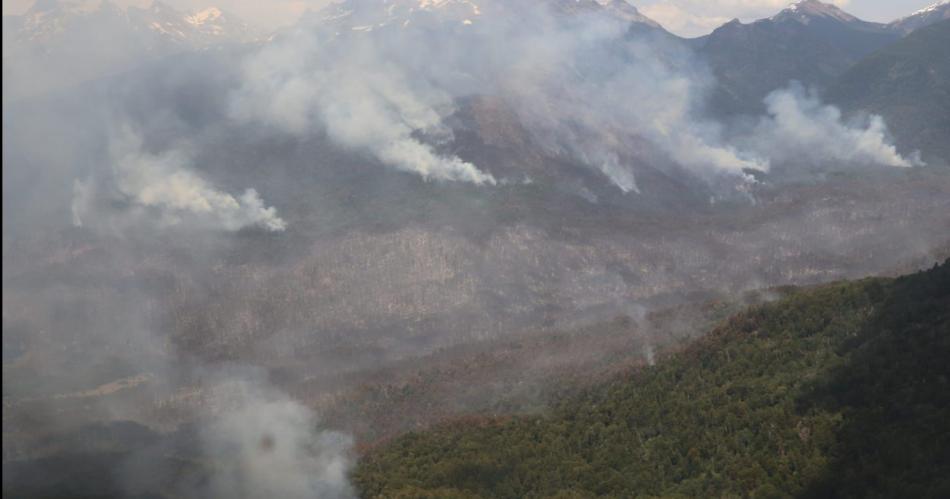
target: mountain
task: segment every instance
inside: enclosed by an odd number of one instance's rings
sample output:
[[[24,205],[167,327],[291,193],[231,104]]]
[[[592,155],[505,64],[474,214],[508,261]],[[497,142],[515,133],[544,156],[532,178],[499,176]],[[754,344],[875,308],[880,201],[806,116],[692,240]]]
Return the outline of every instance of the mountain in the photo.
[[[209,7],[194,12],[183,19],[194,28],[197,32],[203,35],[209,40],[249,41],[254,38],[255,34],[244,21],[222,11],[216,7]]]
[[[748,304],[746,290],[818,283],[879,273],[950,254],[950,169],[862,165],[786,182],[769,172],[753,182],[732,169],[707,176],[707,162],[732,156],[725,130],[686,109],[703,95],[708,75],[677,39],[666,46],[632,31],[664,33],[621,3],[566,0],[508,1],[351,1],[308,15],[312,23],[255,45],[206,45],[228,16],[212,9],[185,15],[163,6],[103,12],[102,30],[78,29],[73,47],[52,29],[50,52],[34,51],[36,66],[19,82],[31,88],[64,82],[34,77],[55,64],[84,83],[4,105],[3,208],[4,497],[30,497],[16,486],[66,488],[45,497],[95,496],[152,489],[173,497],[234,497],[242,494],[189,494],[180,487],[207,482],[195,468],[226,473],[212,482],[235,483],[229,458],[255,454],[284,470],[318,476],[271,453],[303,448],[271,437],[282,419],[241,435],[248,453],[228,444],[206,449],[205,419],[229,415],[230,371],[248,367],[313,411],[321,426],[350,433],[359,447],[462,414],[545,410],[577,378],[586,388],[645,364],[706,331],[678,313],[659,319],[653,310],[723,295]],[[726,472],[757,480],[758,469],[732,455],[757,435],[734,431],[718,438],[730,453]],[[809,326],[856,318],[851,302],[831,292],[819,296],[844,317],[789,318]],[[451,456],[430,478],[480,476],[484,461],[465,467]],[[496,181],[477,184],[436,175],[463,166],[476,168]],[[816,135],[840,137],[834,112],[820,107]],[[661,438],[644,451],[659,455],[657,470],[679,458]],[[550,468],[569,478],[588,471],[582,459]],[[283,231],[269,231],[254,221],[262,213],[280,216]],[[633,428],[650,438],[667,428],[656,418]],[[260,494],[250,490],[245,497],[320,497],[327,494]],[[610,487],[615,476],[607,467],[591,481]],[[4,63],[4,89],[23,65]],[[876,137],[857,128],[843,147]],[[539,421],[540,437],[556,439],[559,430]],[[653,381],[660,395],[675,393],[673,382]],[[570,430],[597,439],[600,425]],[[598,408],[576,404],[575,421]],[[90,38],[102,52],[102,61],[88,55]],[[751,356],[756,373],[773,365]],[[624,171],[634,173],[636,192],[625,182]],[[93,16],[67,11],[64,20]],[[490,495],[524,496],[512,489]],[[643,448],[623,445],[617,455]],[[728,404],[738,414],[750,407]]]
[[[906,150],[920,149],[925,155],[925,159],[942,163],[950,162],[950,58],[950,19],[920,29],[894,44],[878,51],[858,63],[839,78],[827,91],[827,98],[852,113],[862,112],[879,114],[885,118],[899,145]]]
[[[346,0],[332,3],[317,11],[308,11],[302,18],[303,23],[321,23],[334,25],[343,30],[362,32],[393,26],[404,28],[424,26],[428,27],[441,26],[472,26],[484,23],[495,24],[517,18],[529,23],[538,16],[542,9],[546,12],[567,17],[577,15],[605,13],[614,18],[640,28],[663,30],[660,25],[642,14],[632,5],[624,0],[535,0],[531,2],[490,2],[486,4],[479,4],[471,0],[393,0],[383,9],[376,0]]]
[[[941,1],[918,11],[908,16],[895,21],[889,24],[888,28],[903,35],[908,34],[916,30],[950,18],[950,0],[941,0]]]
[[[5,82],[4,95],[33,95],[64,86],[122,71],[144,62],[180,52],[206,49],[220,44],[249,42],[256,36],[244,22],[216,8],[208,8],[187,15],[157,0],[147,8],[131,7],[124,9],[107,0],[44,0],[34,3],[24,15],[4,19],[4,70]]]
[[[23,15],[19,17],[12,39],[19,45],[38,45],[47,51],[59,49],[64,44],[89,35],[96,29],[119,30],[151,37],[141,41],[155,48],[162,44],[179,44],[188,48],[198,48],[227,41],[247,41],[253,37],[249,27],[241,21],[215,7],[206,8],[190,14],[183,13],[158,0],[145,8],[132,6],[124,10],[108,0],[90,1],[49,0],[37,2]]]
[[[145,27],[165,39],[179,43],[192,48],[203,48],[222,43],[246,42],[254,40],[255,35],[246,23],[230,14],[224,12],[215,6],[197,10],[191,13],[183,13],[159,1],[155,1],[147,8],[130,7],[127,11],[127,16],[134,29],[141,30]]]
[[[546,416],[460,420],[429,432],[406,435],[367,453],[354,476],[363,497],[726,497],[946,497],[950,487],[950,394],[946,386],[950,373],[946,360],[950,350],[950,260],[930,270],[895,279],[866,279],[799,291],[770,304],[758,306],[725,321],[710,334],[684,350],[661,359],[655,364],[567,401]]]
[[[626,37],[656,36],[685,54],[670,54],[669,60],[689,60],[681,43],[627,2],[618,0],[536,0],[521,2],[450,0],[437,1],[395,0],[384,5],[373,0],[345,0],[305,14],[293,33],[305,32],[304,42],[292,46],[310,46],[311,35],[319,33],[324,54],[385,55],[365,64],[381,68],[398,59],[405,67],[425,60],[425,67],[409,70],[412,75],[433,75],[431,82],[417,85],[423,93],[433,80],[450,88],[452,113],[444,119],[453,141],[444,146],[498,178],[527,179],[536,184],[553,184],[564,193],[574,192],[587,202],[611,202],[653,204],[658,196],[686,203],[708,204],[707,187],[677,172],[661,171],[667,166],[654,158],[662,155],[646,140],[633,138],[625,142],[632,154],[604,158],[595,143],[612,134],[590,129],[595,123],[571,123],[583,129],[570,134],[583,138],[585,150],[560,137],[545,138],[545,127],[558,126],[568,118],[548,119],[546,105],[532,106],[525,103],[538,97],[541,90],[559,93],[563,103],[554,112],[574,106],[578,95],[617,93],[619,98],[631,103],[636,86],[616,83],[595,88],[590,83],[603,78],[630,78],[632,73],[617,72],[627,64],[666,64],[664,58],[625,48]],[[636,175],[650,190],[640,196],[625,196],[632,182],[619,189],[603,171],[613,166]],[[374,51],[360,50],[368,40]],[[525,82],[516,75],[523,72],[530,81]],[[629,135],[630,126],[616,133]],[[608,103],[612,110],[619,109],[615,102]],[[552,43],[535,43],[547,37]],[[546,122],[534,126],[538,118]]]
[[[627,20],[629,22],[654,28],[662,28],[658,23],[643,14],[626,0],[595,0],[614,16],[618,18]]]
[[[755,113],[761,110],[763,98],[773,90],[786,87],[791,80],[797,80],[809,86],[826,86],[866,55],[895,41],[899,35],[881,24],[865,22],[832,5],[815,0],[802,0],[772,17],[745,24],[735,20],[692,42],[709,63],[718,81],[718,87],[713,97],[713,111],[729,114],[739,112]]]
[[[802,0],[792,4],[787,8],[771,18],[772,21],[779,23],[791,21],[807,25],[810,24],[831,21],[853,26],[863,23],[860,19],[842,10],[835,5],[824,3],[818,0]]]

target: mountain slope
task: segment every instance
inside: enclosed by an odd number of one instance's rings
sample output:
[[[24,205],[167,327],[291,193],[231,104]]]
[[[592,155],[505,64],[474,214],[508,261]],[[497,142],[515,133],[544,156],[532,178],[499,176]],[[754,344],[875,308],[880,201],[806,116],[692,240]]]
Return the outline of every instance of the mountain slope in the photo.
[[[950,19],[950,0],[941,0],[941,1],[918,11],[908,16],[895,21],[889,24],[888,28],[903,35],[908,34],[918,29],[937,23],[941,21]]]
[[[448,425],[435,432],[405,436],[366,457],[354,476],[365,497],[503,497],[686,496],[693,497],[802,495],[820,497],[940,497],[950,492],[950,427],[950,391],[946,387],[950,372],[945,361],[950,351],[950,265],[950,260],[932,270],[894,280],[874,279],[829,285],[802,292],[733,317],[701,342],[653,367],[568,402],[550,416]]]
[[[891,46],[885,48],[866,58],[842,75],[828,91],[827,99],[852,112],[868,112],[882,115],[886,120],[899,145],[906,150],[920,149],[928,161],[940,163],[950,162],[950,63],[950,19],[919,30]]]
[[[900,36],[880,24],[865,22],[831,5],[814,0],[804,0],[770,18],[747,24],[735,20],[717,29],[708,36],[695,40],[699,52],[708,60],[719,83],[712,106],[714,111],[725,113],[747,112],[754,113],[761,110],[762,100],[769,92],[787,86],[790,80],[797,80],[809,86],[825,86],[866,55],[896,40]]]
[[[550,15],[564,20],[578,15],[603,14],[622,22],[629,23],[631,28],[666,32],[658,23],[640,13],[634,6],[624,0],[534,0],[530,2],[477,2],[470,0],[393,0],[382,9],[379,2],[371,0],[346,0],[329,4],[319,10],[306,12],[300,21],[305,25],[316,23],[334,26],[341,31],[367,32],[383,28],[463,29],[470,26],[487,25],[498,25],[514,17],[527,24],[551,20],[545,18]]]

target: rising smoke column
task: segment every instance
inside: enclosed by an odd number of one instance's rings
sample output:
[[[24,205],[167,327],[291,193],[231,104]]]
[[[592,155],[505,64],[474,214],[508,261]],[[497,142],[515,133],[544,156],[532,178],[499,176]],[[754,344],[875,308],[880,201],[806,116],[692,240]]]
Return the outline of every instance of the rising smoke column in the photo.
[[[351,440],[347,435],[318,429],[318,420],[309,409],[253,374],[248,375],[222,373],[222,404],[225,409],[214,415],[202,425],[200,432],[203,455],[214,463],[211,476],[206,485],[188,493],[200,497],[251,499],[266,497],[293,499],[347,499],[356,498],[347,476],[352,463],[350,454]]]
[[[889,142],[889,133],[882,117],[875,115],[868,116],[864,121],[845,122],[838,107],[823,104],[815,91],[806,90],[802,85],[793,82],[788,88],[775,90],[765,98],[768,116],[760,119],[750,136],[738,139],[746,146],[770,157],[775,161],[820,165],[830,163],[840,163],[848,165],[863,165],[867,164],[897,167],[923,166],[917,152],[906,158],[897,152],[896,147]]]
[[[232,111],[234,117],[242,121],[256,121],[300,136],[321,130],[338,143],[353,150],[368,152],[378,160],[399,170],[415,173],[427,179],[470,182],[476,184],[496,184],[495,178],[455,156],[438,154],[414,135],[421,132],[430,136],[449,133],[441,120],[452,107],[452,94],[430,86],[423,78],[412,79],[398,61],[388,61],[379,54],[373,38],[354,39],[352,44],[342,47],[324,33],[296,30],[248,59],[244,65],[244,87],[234,95]]]
[[[122,127],[113,135],[110,145],[111,168],[106,172],[101,172],[107,185],[100,185],[103,179],[74,182],[72,213],[74,225],[100,225],[98,218],[108,217],[96,203],[97,193],[101,195],[113,190],[129,204],[127,210],[120,215],[121,220],[110,220],[105,225],[140,223],[144,220],[155,220],[160,227],[181,226],[214,230],[236,231],[246,227],[258,227],[271,232],[285,231],[287,223],[278,216],[275,208],[266,206],[256,191],[250,187],[237,196],[218,190],[188,168],[191,156],[186,147],[174,148],[154,155],[143,150],[141,138],[128,127]]]
[[[627,21],[601,9],[569,14],[548,9],[547,4],[526,6],[490,1],[480,5],[477,20],[438,21],[434,27],[416,28],[416,18],[365,29],[326,22],[308,23],[279,38],[245,61],[243,84],[232,96],[232,116],[240,121],[272,126],[299,137],[322,132],[344,147],[368,153],[387,165],[428,178],[494,185],[496,178],[454,155],[437,154],[431,144],[447,144],[453,137],[445,122],[460,98],[478,95],[498,96],[510,105],[547,154],[562,156],[599,171],[624,192],[638,191],[633,172],[641,152],[631,145],[644,137],[699,176],[725,174],[744,177],[744,170],[767,168],[759,159],[747,157],[721,141],[719,125],[699,118],[695,109],[710,81],[688,51],[658,37],[632,35]]]
[[[398,2],[383,10],[377,3],[353,1],[341,5],[324,19],[302,24],[252,55],[244,62],[241,88],[231,96],[231,116],[241,121],[271,126],[297,136],[324,133],[339,145],[369,154],[386,165],[430,179],[463,181],[483,185],[497,183],[492,175],[455,155],[436,153],[437,146],[451,143],[452,131],[444,122],[462,98],[483,95],[498,97],[508,105],[544,152],[599,171],[623,192],[639,192],[634,170],[648,160],[638,146],[644,139],[695,177],[711,181],[729,176],[741,185],[753,181],[748,172],[769,170],[771,163],[807,157],[902,166],[913,165],[888,144],[883,120],[874,116],[868,126],[842,123],[840,112],[795,89],[776,92],[768,98],[769,114],[754,131],[732,142],[737,132],[703,115],[704,102],[716,83],[709,70],[684,44],[655,28],[632,30],[629,20],[591,2],[574,8],[546,3],[481,2],[477,8],[427,6],[418,11]],[[361,20],[365,25],[347,25],[347,19]]]

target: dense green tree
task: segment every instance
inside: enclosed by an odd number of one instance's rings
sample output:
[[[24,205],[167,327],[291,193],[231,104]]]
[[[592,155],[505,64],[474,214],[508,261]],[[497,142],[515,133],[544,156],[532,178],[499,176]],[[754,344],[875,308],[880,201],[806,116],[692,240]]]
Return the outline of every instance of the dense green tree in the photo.
[[[705,338],[647,368],[563,402],[546,416],[520,417],[481,425],[449,424],[428,432],[406,435],[364,457],[353,476],[364,497],[477,497],[522,498],[651,497],[950,497],[950,265],[949,261],[928,271],[897,279],[868,279],[798,291],[776,302],[755,307],[725,321]]]

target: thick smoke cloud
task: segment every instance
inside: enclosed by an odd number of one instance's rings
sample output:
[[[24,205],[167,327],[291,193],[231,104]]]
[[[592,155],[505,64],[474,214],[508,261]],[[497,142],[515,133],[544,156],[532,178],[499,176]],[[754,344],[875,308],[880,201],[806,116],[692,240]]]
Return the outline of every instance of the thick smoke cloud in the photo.
[[[546,150],[599,170],[624,192],[637,191],[633,164],[642,158],[637,146],[643,137],[673,157],[675,161],[701,175],[724,173],[742,177],[745,169],[763,170],[763,162],[747,157],[721,141],[719,125],[700,118],[696,110],[711,80],[686,49],[658,36],[629,34],[626,20],[599,9],[568,15],[543,8],[526,9],[491,1],[446,22],[411,30],[411,22],[426,22],[426,16],[389,19],[377,27],[340,25],[330,20],[310,24],[265,47],[245,64],[245,85],[233,98],[233,114],[240,119],[278,126],[291,133],[306,134],[321,129],[342,145],[368,151],[385,164],[430,178],[492,184],[496,179],[454,156],[435,154],[430,144],[443,144],[452,137],[443,120],[454,111],[456,99],[477,94],[502,97]]]
[[[791,162],[804,162],[814,165],[837,163],[848,165],[872,164],[896,167],[923,166],[917,153],[908,158],[901,155],[888,140],[889,133],[882,117],[875,115],[868,117],[865,123],[857,122],[845,123],[841,111],[833,106],[822,104],[815,91],[806,91],[800,84],[793,84],[787,89],[776,90],[765,99],[769,116],[758,123],[748,141],[750,147],[770,156],[774,161]]]
[[[110,220],[106,223],[113,226],[117,223],[139,223],[143,220],[155,220],[160,227],[181,226],[214,230],[236,231],[246,227],[257,227],[276,232],[283,231],[288,224],[278,216],[275,208],[266,206],[256,191],[250,187],[237,197],[219,190],[186,167],[191,160],[186,147],[171,149],[155,156],[143,150],[141,138],[127,127],[116,133],[110,145],[111,170],[106,175],[106,179],[119,197],[130,205],[121,215],[122,220]],[[95,190],[105,190],[102,186],[97,187],[92,179],[88,182],[76,181],[72,206],[74,225],[103,225],[98,218],[104,216],[96,203],[98,198],[106,194]]]
[[[94,367],[116,364],[110,352],[128,363],[130,379],[147,379],[141,389],[167,382],[173,389],[216,391],[225,385],[224,406],[203,415],[198,443],[204,459],[214,464],[210,483],[187,490],[186,497],[352,497],[345,478],[349,466],[349,439],[321,430],[311,409],[261,379],[227,372],[210,385],[187,379],[176,385],[179,366],[203,352],[266,365],[268,360],[247,353],[250,344],[282,347],[281,359],[300,354],[294,347],[358,343],[396,356],[421,350],[422,342],[450,344],[472,331],[464,328],[470,318],[498,317],[498,331],[528,317],[534,327],[537,310],[563,307],[565,315],[619,297],[684,289],[696,275],[722,286],[726,271],[707,273],[706,269],[730,268],[736,274],[752,264],[744,256],[779,254],[772,231],[801,255],[825,246],[828,236],[802,241],[799,231],[762,230],[767,234],[724,234],[725,243],[708,247],[708,234],[670,242],[632,233],[614,217],[597,226],[597,218],[582,214],[584,244],[567,244],[530,226],[560,226],[564,220],[527,216],[523,226],[488,238],[485,246],[470,246],[463,237],[446,238],[428,227],[383,235],[361,234],[369,225],[365,214],[342,202],[328,210],[314,209],[314,168],[287,150],[313,151],[306,147],[309,136],[324,135],[339,146],[387,166],[435,181],[464,182],[485,187],[517,181],[454,152],[453,119],[464,111],[465,96],[491,96],[507,106],[534,141],[525,147],[594,172],[623,193],[645,192],[650,187],[636,172],[644,165],[741,188],[752,182],[748,170],[767,170],[773,162],[830,161],[910,166],[887,142],[886,128],[878,117],[865,124],[845,123],[836,109],[797,89],[769,97],[770,116],[752,118],[752,126],[732,128],[703,113],[703,100],[715,83],[706,68],[680,43],[660,33],[634,33],[624,21],[595,10],[567,14],[524,2],[483,1],[455,17],[403,17],[348,26],[324,20],[232,52],[204,51],[196,63],[173,58],[159,66],[144,50],[92,37],[76,39],[93,51],[109,45],[123,57],[73,58],[66,71],[86,65],[93,79],[120,72],[101,68],[120,63],[125,78],[87,103],[87,90],[61,87],[67,107],[52,99],[43,114],[19,102],[21,111],[8,111],[8,86],[4,89],[4,138],[10,137],[17,154],[4,157],[5,191],[36,200],[34,205],[64,204],[33,217],[12,209],[4,220],[4,246],[14,239],[6,222],[12,219],[28,236],[43,235],[32,222],[51,213],[59,223],[87,228],[18,252],[38,262],[33,273],[21,269],[18,281],[4,281],[4,310],[24,320],[24,335],[48,330],[43,348]],[[289,226],[283,217],[334,222],[355,220],[353,234],[339,240],[320,240],[305,230],[263,239],[256,232],[230,247],[239,238],[216,237],[210,251],[204,233],[233,232],[248,228],[280,233]],[[60,81],[58,60],[3,61],[22,84],[43,83],[42,90]],[[145,361],[139,342],[129,343],[128,323],[140,318],[147,341],[162,359]],[[147,405],[106,401],[111,419],[134,418],[152,409]],[[359,192],[372,195],[405,187],[391,177],[371,181],[359,176]],[[229,159],[255,150],[275,159],[265,174],[253,157],[234,166]],[[465,206],[445,218],[468,235],[476,233],[463,217],[477,218]],[[314,254],[297,260],[287,252],[258,264],[280,244]],[[406,210],[403,199],[373,205],[374,212]],[[330,187],[339,172],[315,160]],[[437,331],[416,318],[449,317]],[[57,374],[76,382],[80,370],[64,366]],[[351,333],[378,326],[384,339]],[[90,375],[83,389],[111,381]],[[166,239],[155,228],[181,228]],[[549,3],[573,8],[585,4],[569,0]],[[49,414],[50,420],[76,419],[74,414]],[[134,242],[108,236],[137,232]],[[653,343],[645,343],[643,354],[652,363]],[[630,283],[615,267],[634,269]],[[34,289],[55,288],[49,301]],[[160,68],[149,73],[127,62]]]
[[[199,490],[196,497],[225,497],[237,499],[254,499],[264,497],[277,497],[291,499],[344,499],[356,497],[346,478],[351,464],[349,453],[351,439],[345,435],[318,430],[317,418],[308,408],[253,376],[236,380],[226,380],[222,396],[224,409],[203,426],[200,436],[205,455],[215,462],[215,471],[209,479],[206,490]]]
[[[503,99],[544,151],[600,172],[623,192],[640,192],[634,173],[643,163],[664,164],[644,148],[644,141],[677,166],[709,181],[730,177],[739,188],[752,180],[748,172],[768,170],[773,163],[802,160],[910,166],[916,161],[901,157],[888,142],[883,121],[875,116],[867,127],[842,123],[840,112],[799,90],[779,91],[768,98],[769,116],[745,136],[704,115],[703,103],[715,83],[707,68],[685,46],[660,32],[631,30],[626,19],[594,7],[565,14],[558,5],[531,9],[499,2],[485,2],[470,8],[463,4],[434,18],[393,6],[388,17],[373,17],[380,9],[371,2],[351,2],[283,36],[245,61],[243,87],[232,95],[232,116],[246,122],[259,122],[299,136],[322,132],[343,146],[368,153],[389,166],[428,178],[494,185],[496,178],[484,170],[492,165],[473,165],[450,153],[439,152],[453,137],[445,122],[463,96],[487,95]]]
[[[424,81],[410,81],[403,68],[385,60],[371,44],[360,44],[343,52],[339,47],[328,47],[319,39],[309,33],[299,32],[266,48],[245,63],[246,86],[235,97],[233,115],[242,120],[258,120],[296,134],[312,133],[318,121],[332,139],[347,147],[368,152],[381,161],[398,169],[416,173],[428,179],[465,181],[477,184],[496,184],[495,178],[455,156],[437,154],[432,147],[415,138],[414,133],[447,135],[448,131],[442,124],[443,115],[437,109],[451,109],[451,95],[432,88],[421,89]]]
[[[645,160],[639,145],[646,139],[679,164],[702,178],[722,174],[744,177],[744,169],[761,170],[767,166],[753,158],[746,157],[721,140],[721,126],[701,116],[702,100],[713,81],[705,68],[688,50],[660,34],[630,34],[625,24],[602,13],[581,16],[578,23],[565,24],[550,21],[530,40],[516,40],[512,45],[522,47],[518,60],[511,63],[514,70],[501,73],[512,75],[504,81],[512,102],[528,126],[552,151],[566,150],[583,163],[599,169],[623,192],[634,190],[633,171],[637,163]],[[518,61],[528,61],[523,66]]]

